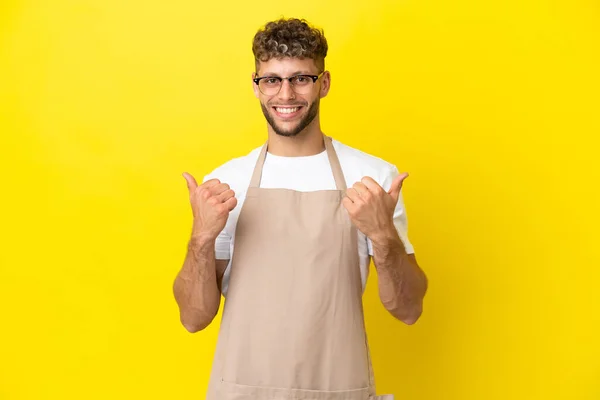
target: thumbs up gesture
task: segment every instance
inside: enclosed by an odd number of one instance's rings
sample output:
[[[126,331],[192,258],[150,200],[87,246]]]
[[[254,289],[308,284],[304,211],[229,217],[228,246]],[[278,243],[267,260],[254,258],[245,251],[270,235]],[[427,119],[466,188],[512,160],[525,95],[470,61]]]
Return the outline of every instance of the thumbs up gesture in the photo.
[[[237,204],[234,191],[230,189],[229,185],[222,183],[217,179],[212,179],[198,185],[194,177],[187,172],[182,175],[186,179],[193,216],[193,229],[192,236],[202,237],[208,240],[215,240],[226,224],[230,211],[234,209]]]
[[[348,212],[352,222],[357,228],[374,242],[381,236],[385,237],[391,229],[395,229],[393,223],[393,216],[396,205],[398,201],[403,182],[408,177],[408,173],[402,173],[394,179],[388,192],[386,192],[376,181],[369,177],[362,178],[360,182],[356,182],[353,187],[348,189],[342,203]]]

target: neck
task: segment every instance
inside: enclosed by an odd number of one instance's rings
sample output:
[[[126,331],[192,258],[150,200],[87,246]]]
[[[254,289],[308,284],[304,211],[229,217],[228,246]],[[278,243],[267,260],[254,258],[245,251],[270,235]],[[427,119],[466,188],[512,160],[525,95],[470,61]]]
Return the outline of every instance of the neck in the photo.
[[[268,127],[268,152],[274,155],[288,157],[294,157],[309,156],[319,154],[325,149],[324,145],[323,136],[317,116],[305,129],[295,136],[291,137],[281,136],[274,132],[270,125]]]

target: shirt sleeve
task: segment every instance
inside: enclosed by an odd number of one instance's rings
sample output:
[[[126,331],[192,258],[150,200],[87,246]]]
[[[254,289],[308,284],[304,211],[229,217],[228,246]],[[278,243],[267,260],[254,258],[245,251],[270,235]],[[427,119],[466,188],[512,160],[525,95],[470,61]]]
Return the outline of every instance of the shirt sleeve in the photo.
[[[413,254],[414,250],[413,246],[408,237],[408,218],[407,218],[405,206],[401,190],[398,201],[395,208],[393,218],[394,224],[403,243],[407,254]],[[385,176],[380,185],[387,191],[390,189],[393,179],[399,175],[398,169],[394,166]],[[369,255],[373,257],[373,249],[371,240],[367,238]]]
[[[227,233],[226,226],[219,234],[216,239],[215,244],[215,258],[219,260],[230,260],[231,256],[231,236]],[[203,178],[203,183],[213,178],[214,177],[210,174]]]
[[[218,236],[215,243],[215,258],[219,260],[230,260],[231,258],[230,252],[231,238],[224,229]]]

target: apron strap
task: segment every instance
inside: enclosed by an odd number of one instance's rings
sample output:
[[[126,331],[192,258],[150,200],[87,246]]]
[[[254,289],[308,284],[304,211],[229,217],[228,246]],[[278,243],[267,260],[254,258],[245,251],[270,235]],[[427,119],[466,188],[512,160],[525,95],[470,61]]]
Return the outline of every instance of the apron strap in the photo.
[[[268,141],[263,146],[259,155],[257,163],[256,163],[249,187],[258,188],[260,185],[263,167],[266,156],[267,151],[267,147]]]
[[[346,182],[336,151],[334,150],[331,137],[325,136],[324,139],[326,149],[329,160],[332,170],[337,190],[344,191],[347,189]]]
[[[340,163],[334,148],[333,147],[331,137],[324,136],[325,147],[332,170],[337,190],[344,191],[347,189],[346,183]],[[268,141],[262,147],[261,151],[254,169],[249,187],[259,188],[264,164],[266,158]]]

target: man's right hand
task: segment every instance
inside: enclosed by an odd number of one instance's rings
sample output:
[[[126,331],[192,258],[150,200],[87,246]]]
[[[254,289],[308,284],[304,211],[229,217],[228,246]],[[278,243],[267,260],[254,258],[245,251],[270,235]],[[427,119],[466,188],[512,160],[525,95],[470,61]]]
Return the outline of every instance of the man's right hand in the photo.
[[[219,234],[224,228],[228,218],[229,212],[235,208],[237,204],[234,191],[230,189],[229,185],[222,183],[217,179],[212,179],[198,185],[193,176],[186,172],[182,174],[186,180],[194,219],[192,237],[200,237],[207,240],[215,240]]]

